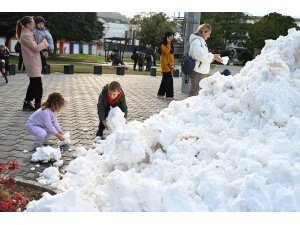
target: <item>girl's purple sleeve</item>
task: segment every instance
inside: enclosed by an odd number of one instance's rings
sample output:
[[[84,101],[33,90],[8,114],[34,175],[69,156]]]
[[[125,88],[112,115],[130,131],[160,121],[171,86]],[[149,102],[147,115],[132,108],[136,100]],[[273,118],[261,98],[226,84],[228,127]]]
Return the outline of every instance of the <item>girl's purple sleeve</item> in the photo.
[[[53,124],[56,129],[58,132],[58,133],[62,131],[59,124],[57,120],[57,116],[56,115],[53,123]]]
[[[55,134],[59,133],[54,125],[53,126],[52,120],[51,113],[49,113],[49,111],[45,114],[44,114],[47,118],[44,119],[45,123],[45,129],[49,132],[47,133],[51,133],[55,135]]]

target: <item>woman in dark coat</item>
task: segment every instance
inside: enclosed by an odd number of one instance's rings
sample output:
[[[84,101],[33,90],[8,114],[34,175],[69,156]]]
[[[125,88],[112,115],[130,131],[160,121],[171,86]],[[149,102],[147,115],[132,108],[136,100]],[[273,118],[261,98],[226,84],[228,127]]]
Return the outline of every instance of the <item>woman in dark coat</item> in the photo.
[[[18,70],[21,70],[22,68],[22,64],[23,66],[23,70],[25,70],[25,67],[23,63],[23,60],[21,48],[21,43],[18,41],[15,46],[14,48],[15,52],[19,54],[18,61]]]
[[[136,66],[138,62],[138,50],[139,52],[138,46],[135,46],[133,52],[132,56],[131,57],[131,58],[134,62],[133,70],[136,70]]]

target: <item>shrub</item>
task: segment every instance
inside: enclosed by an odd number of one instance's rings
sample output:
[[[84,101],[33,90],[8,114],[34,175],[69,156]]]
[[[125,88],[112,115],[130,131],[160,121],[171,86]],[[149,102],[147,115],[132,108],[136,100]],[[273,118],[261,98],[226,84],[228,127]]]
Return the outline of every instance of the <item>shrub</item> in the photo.
[[[19,165],[18,163],[14,161],[9,161],[11,162],[5,164],[0,162],[0,212],[15,212],[20,210],[20,209],[25,207],[28,201],[29,201],[27,197],[24,197],[22,193],[15,192],[14,190],[16,187],[16,181],[13,177],[9,175],[9,173],[17,169],[19,169]]]

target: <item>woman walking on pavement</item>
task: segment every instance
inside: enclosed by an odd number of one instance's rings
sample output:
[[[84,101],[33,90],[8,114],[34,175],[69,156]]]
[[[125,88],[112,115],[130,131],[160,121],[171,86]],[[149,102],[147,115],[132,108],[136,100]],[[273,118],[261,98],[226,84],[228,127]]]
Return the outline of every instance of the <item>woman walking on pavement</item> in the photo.
[[[16,36],[19,40],[21,44],[21,49],[23,57],[23,61],[25,66],[27,75],[30,81],[27,90],[23,105],[23,110],[28,110],[33,111],[39,109],[41,106],[41,101],[43,93],[43,90],[41,74],[42,67],[40,55],[40,51],[48,47],[49,45],[46,39],[45,39],[39,44],[36,43],[35,37],[33,32],[35,27],[34,19],[29,16],[24,16],[21,20],[17,21],[16,32]],[[31,101],[35,100],[35,104],[33,107]]]
[[[173,81],[172,72],[175,66],[174,65],[174,57],[173,55],[174,47],[172,42],[174,38],[174,33],[170,32],[166,32],[162,42],[161,41],[160,50],[160,59],[162,74],[162,78],[161,82],[157,96],[159,98],[164,98],[165,94],[166,95],[166,99],[174,99],[174,94]]]
[[[136,70],[136,66],[138,62],[139,49],[138,46],[134,46],[133,52],[131,56],[131,59],[134,61],[133,70],[137,71]]]

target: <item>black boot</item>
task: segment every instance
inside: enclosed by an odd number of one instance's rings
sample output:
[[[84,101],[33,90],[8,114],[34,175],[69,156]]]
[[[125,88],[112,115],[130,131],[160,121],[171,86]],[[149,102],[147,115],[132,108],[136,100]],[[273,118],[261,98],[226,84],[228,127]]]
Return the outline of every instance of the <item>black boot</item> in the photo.
[[[26,101],[24,100],[23,106],[23,110],[28,111],[34,111],[35,109],[35,108],[31,102],[32,101]]]
[[[40,107],[41,109],[41,102],[39,102],[37,103],[36,101],[35,106],[35,111],[39,109]]]
[[[96,134],[96,136],[101,136],[99,137],[103,136],[103,131],[99,130],[98,130]]]

